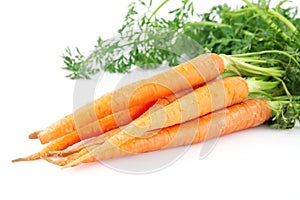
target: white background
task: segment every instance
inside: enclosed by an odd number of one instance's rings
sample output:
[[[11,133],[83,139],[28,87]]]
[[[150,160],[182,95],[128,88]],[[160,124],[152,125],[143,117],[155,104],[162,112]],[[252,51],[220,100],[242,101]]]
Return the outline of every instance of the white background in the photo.
[[[73,107],[73,91],[75,82],[65,78],[66,72],[60,69],[62,62],[60,56],[66,46],[79,47],[84,51],[92,50],[99,34],[108,39],[116,34],[116,30],[120,27],[127,9],[128,1],[112,0],[107,1],[97,0],[59,0],[46,1],[30,0],[12,0],[0,2],[0,33],[1,99],[0,110],[1,114],[0,165],[0,199],[106,199],[110,198],[151,199],[161,198],[168,199],[269,199],[299,199],[300,167],[300,143],[299,126],[291,130],[283,131],[273,130],[263,126],[233,134],[220,139],[211,153],[203,160],[198,159],[202,144],[194,145],[175,163],[157,172],[141,175],[131,175],[119,172],[99,164],[90,164],[67,170],[63,170],[44,161],[26,162],[12,164],[9,160],[38,151],[42,146],[39,142],[27,139],[28,133],[41,129],[72,111]],[[119,74],[106,75],[101,82],[96,93],[100,95],[114,88],[114,84],[121,78]],[[210,0],[198,4],[197,10],[206,10],[212,6],[225,1]],[[121,158],[118,162],[134,162],[139,159],[144,159],[143,155],[133,158]],[[242,1],[230,0],[229,5],[240,5]],[[158,156],[163,155],[161,151],[151,155]]]

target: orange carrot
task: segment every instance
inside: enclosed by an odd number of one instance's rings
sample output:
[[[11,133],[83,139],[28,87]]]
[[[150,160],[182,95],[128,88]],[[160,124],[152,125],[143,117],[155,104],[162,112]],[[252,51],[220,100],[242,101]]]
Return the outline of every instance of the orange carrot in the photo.
[[[135,82],[102,96],[96,100],[80,108],[73,113],[52,124],[42,131],[37,137],[41,138],[46,135],[50,135],[50,138],[57,138],[74,131],[78,128],[85,126],[90,123],[116,112],[123,110],[142,103],[149,103],[165,96],[203,84],[215,78],[223,72],[224,68],[224,64],[222,58],[216,54],[203,54],[185,63],[179,65],[159,74],[147,79]],[[50,140],[43,140],[42,143],[46,143]]]
[[[62,157],[70,155],[78,152],[85,148],[92,148],[93,146],[97,146],[103,144],[106,140],[120,131],[120,130],[121,129],[117,128],[107,132],[106,133],[90,139],[91,140],[85,141],[83,143],[76,147],[63,150],[62,151],[58,150],[53,150],[49,151],[49,156],[58,156]]]
[[[147,138],[134,138],[121,145],[120,148],[113,148],[106,152],[101,151],[101,148],[83,149],[75,154],[70,155],[64,158],[52,162],[65,167],[64,168],[78,165],[82,163],[93,162],[128,155],[149,152],[174,147],[193,144],[197,143],[220,136],[226,135],[237,131],[257,126],[263,123],[271,117],[271,110],[266,101],[257,99],[252,99],[232,106],[193,120],[186,122],[182,124],[169,127],[160,130],[155,134]]]
[[[71,145],[76,143],[80,141],[81,139],[85,139],[99,135],[108,131],[127,124],[138,117],[143,113],[151,106],[155,103],[153,102],[147,102],[146,104],[142,104],[138,105],[132,107],[127,110],[123,110],[118,112],[99,119],[70,133],[61,136],[61,137],[72,138],[75,140],[73,142],[69,141]],[[40,141],[44,144],[55,139],[54,135],[49,134],[45,134],[39,136]],[[72,135],[73,136],[68,136],[68,135]]]
[[[185,122],[219,109],[242,102],[248,95],[248,89],[246,81],[240,77],[230,77],[219,80],[213,81],[204,86],[201,87],[169,104],[161,109],[139,118],[126,126],[125,128],[115,135],[111,137],[99,147],[102,152],[108,152],[115,148],[125,143],[135,137],[140,137],[145,135],[148,131],[167,127]]]
[[[108,139],[101,147],[103,150],[118,147],[134,137],[141,137],[148,131],[162,128],[185,122],[223,108],[242,102],[248,95],[248,88],[247,83],[242,77],[230,77],[219,80],[213,81],[180,98],[168,105],[143,117],[136,119],[117,134]]]
[[[110,115],[88,125],[76,131],[67,134],[55,140],[48,145],[39,152],[31,155],[24,158],[20,158],[13,160],[13,162],[22,161],[26,161],[35,160],[44,157],[50,156],[54,154],[58,154],[58,150],[63,150],[72,145],[82,140],[97,136],[105,132],[110,131],[103,136],[100,136],[97,140],[97,145],[101,144],[109,137],[116,133],[117,133],[116,128],[127,124],[141,115],[141,116],[145,115],[150,112],[153,112],[168,104],[173,101],[178,97],[180,97],[188,93],[190,90],[180,91],[177,95],[171,95],[158,100],[155,104],[151,103],[148,105],[137,105],[128,110],[118,112],[114,115]],[[85,143],[73,150],[62,152],[60,154],[65,154],[69,152],[74,152],[79,150],[88,144]],[[153,105],[148,109],[145,113],[145,109],[149,108],[149,105]]]
[[[105,142],[106,140],[120,131],[120,129],[116,128],[118,129],[115,129],[105,133],[105,135],[102,135],[98,136],[91,141],[85,142],[81,145],[73,149],[69,149],[65,151],[58,151],[61,149],[54,149],[48,151],[52,152],[49,154],[51,155],[55,154],[64,155],[77,152],[87,146],[90,146],[99,145]],[[157,100],[157,102],[153,105],[145,112],[139,117],[143,117],[150,114],[152,112],[154,112],[158,110],[176,100],[176,98],[179,98],[185,95],[189,92],[189,90],[186,90],[179,92],[177,95],[173,94]],[[67,140],[69,139],[65,138],[61,140]],[[66,136],[69,135],[68,133]]]
[[[13,160],[13,162],[22,161],[26,161],[39,159],[39,158],[51,155],[50,152],[53,151],[62,150],[84,139],[91,138],[111,130],[127,124],[138,117],[146,111],[153,103],[151,102],[145,105],[139,105],[131,107],[129,110],[124,110],[111,115],[107,116],[89,124],[86,126],[74,131],[54,140],[39,152],[26,157]]]

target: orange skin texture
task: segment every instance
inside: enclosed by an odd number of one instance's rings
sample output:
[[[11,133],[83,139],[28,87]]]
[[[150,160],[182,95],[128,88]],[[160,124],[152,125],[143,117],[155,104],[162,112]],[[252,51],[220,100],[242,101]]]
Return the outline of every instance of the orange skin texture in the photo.
[[[267,101],[258,99],[251,99],[235,105],[234,105],[187,122],[162,129],[155,133],[155,131],[149,138],[134,138],[117,148],[111,149],[106,152],[98,152],[97,150],[93,151],[93,148],[85,148],[76,154],[72,154],[54,162],[55,164],[68,167],[76,166],[82,163],[96,162],[98,160],[103,160],[136,154],[160,150],[168,148],[199,143],[214,138],[230,134],[242,130],[261,125],[270,118],[272,112]]]
[[[80,108],[73,113],[68,115],[47,127],[38,134],[38,138],[40,139],[42,144],[49,142],[66,134],[74,131],[92,122],[122,110],[128,109],[136,105],[152,102],[156,100],[183,90],[190,89],[196,86],[202,85],[209,81],[214,79],[220,75],[224,70],[224,63],[221,57],[216,54],[209,53],[211,54],[203,54],[187,62],[181,64],[166,71],[147,79],[141,80],[125,86],[107,94],[102,96],[96,100]],[[34,133],[31,137],[36,137]]]
[[[140,137],[148,131],[159,129],[182,123],[196,118],[217,110],[242,102],[249,95],[247,83],[242,77],[229,77],[222,79],[213,81],[176,100],[163,108],[135,120],[123,129],[117,134],[109,139],[103,146],[108,146],[102,148],[109,148],[112,146],[118,147],[134,137]]]

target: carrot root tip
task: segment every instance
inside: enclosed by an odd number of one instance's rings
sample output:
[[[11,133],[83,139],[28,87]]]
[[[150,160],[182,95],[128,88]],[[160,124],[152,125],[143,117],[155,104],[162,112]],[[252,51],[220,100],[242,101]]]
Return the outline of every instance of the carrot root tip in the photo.
[[[36,131],[28,135],[28,138],[31,139],[38,139],[38,136],[41,131]]]

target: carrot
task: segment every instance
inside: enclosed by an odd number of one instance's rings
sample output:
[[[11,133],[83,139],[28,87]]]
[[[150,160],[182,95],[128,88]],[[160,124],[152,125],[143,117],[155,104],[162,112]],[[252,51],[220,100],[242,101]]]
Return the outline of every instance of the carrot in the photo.
[[[138,117],[146,111],[153,103],[151,102],[145,105],[139,105],[131,107],[129,110],[124,110],[111,115],[107,116],[89,124],[86,126],[67,134],[60,137],[56,139],[49,144],[45,147],[39,152],[26,157],[13,160],[13,162],[22,161],[26,161],[39,159],[39,158],[51,155],[50,152],[53,151],[62,150],[84,139],[90,138],[101,134],[111,130],[127,124]]]
[[[224,68],[223,60],[219,55],[210,53],[201,55],[185,63],[181,64],[166,71],[150,78],[132,83],[100,97],[96,100],[78,109],[72,114],[68,115],[44,129],[38,136],[40,138],[46,137],[50,134],[49,138],[57,138],[67,133],[74,132],[76,128],[80,128],[92,122],[111,114],[131,107],[143,103],[149,103],[165,96],[203,84],[215,78],[223,72]],[[52,140],[42,140],[41,143],[46,143]]]
[[[155,104],[151,103],[148,105],[138,105],[133,107],[127,111],[127,110],[119,112],[114,115],[110,115],[88,125],[76,131],[67,134],[55,140],[48,145],[39,152],[26,157],[13,160],[13,162],[35,160],[44,157],[50,156],[54,154],[67,154],[71,152],[73,153],[82,149],[88,143],[85,143],[73,150],[62,152],[57,151],[63,150],[72,145],[82,140],[97,136],[105,132],[110,131],[103,136],[100,136],[97,140],[96,144],[102,144],[107,138],[111,136],[118,132],[114,129],[127,124],[132,120],[140,116],[143,116],[150,113],[155,111],[175,100],[177,97],[181,97],[189,92],[189,90],[179,92],[176,96],[175,94],[159,99]],[[149,109],[145,112],[148,107]],[[149,105],[152,105],[150,108]]]
[[[176,100],[163,108],[144,116],[140,117],[128,125],[118,133],[109,138],[109,139],[100,146],[102,152],[110,151],[110,150],[123,144],[135,137],[140,137],[145,135],[148,131],[168,127],[177,124],[183,123],[216,110],[242,102],[248,95],[248,89],[246,81],[240,77],[230,77],[219,80],[213,81]]]
[[[105,117],[99,119],[70,133],[65,134],[60,137],[62,137],[66,136],[66,138],[73,138],[74,140],[72,143],[70,140],[70,145],[74,144],[82,139],[93,137],[108,131],[127,124],[138,117],[143,113],[151,106],[155,103],[153,102],[147,102],[149,103],[137,105],[125,110],[120,111],[114,114],[109,115]],[[46,135],[40,135],[39,138],[40,140],[43,144],[53,140],[56,139],[53,135],[49,134],[44,134]],[[72,137],[66,135],[73,135]]]
[[[120,131],[121,130],[117,128],[108,132],[103,135],[98,136],[92,140],[87,142],[73,149],[69,149],[65,151],[56,151],[60,149],[54,149],[50,150],[50,155],[56,154],[62,155],[66,155],[68,154],[77,152],[84,148],[84,147],[89,146],[99,145],[105,142],[106,140]],[[175,94],[167,96],[157,100],[157,102],[153,105],[145,112],[138,118],[140,118],[150,114],[152,112],[154,112],[158,110],[176,100],[176,98],[179,98],[185,95],[190,91],[188,90],[184,90],[175,95]]]
[[[108,139],[100,148],[106,149],[113,148],[114,146],[118,147],[134,137],[141,137],[148,131],[162,128],[185,122],[214,111],[226,107],[242,102],[248,95],[248,88],[247,83],[242,77],[230,77],[214,81],[213,81],[176,100],[163,108],[135,120],[117,134]]]
[[[78,165],[82,163],[92,162],[114,158],[126,155],[128,155],[149,152],[168,148],[199,143],[219,136],[223,136],[237,131],[257,126],[262,124],[271,117],[271,111],[267,101],[258,99],[251,99],[244,102],[223,109],[181,124],[176,125],[159,130],[157,133],[148,138],[134,138],[121,145],[120,148],[114,148],[104,153],[101,148],[94,148],[89,150],[86,148],[77,153],[55,161],[53,163],[64,166],[64,168]]]
[[[57,150],[61,150],[66,148],[71,145],[67,142],[75,139],[73,138],[68,138],[71,137],[77,137],[73,135],[66,135],[54,141],[49,144],[40,151],[36,153],[23,158],[18,158],[11,161],[14,162],[27,161],[40,159],[40,158],[45,156],[49,156],[50,154],[49,152],[54,149]]]

